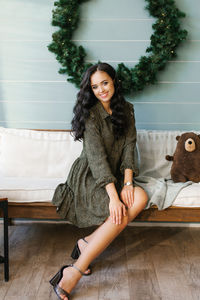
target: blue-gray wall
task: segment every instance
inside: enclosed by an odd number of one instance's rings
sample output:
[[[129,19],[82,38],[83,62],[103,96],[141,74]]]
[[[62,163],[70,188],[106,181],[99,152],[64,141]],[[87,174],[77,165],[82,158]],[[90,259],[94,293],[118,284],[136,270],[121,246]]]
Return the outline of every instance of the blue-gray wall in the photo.
[[[59,65],[53,54],[48,51],[47,46],[51,41],[51,34],[57,29],[51,26],[51,12],[53,7],[54,0],[0,0],[0,126],[22,128],[69,129],[72,116],[72,109],[75,102],[77,90],[71,83],[66,82],[65,76],[58,74]],[[189,31],[188,40],[182,44],[178,50],[178,56],[176,60],[169,62],[167,68],[159,76],[159,82],[138,94],[133,98],[127,96],[127,100],[134,102],[138,129],[165,129],[200,130],[200,0],[176,0],[177,6],[182,10],[187,13],[187,17],[183,20],[183,27]],[[144,8],[146,4],[144,0],[92,0],[81,5],[82,13],[82,19],[78,29],[74,36],[74,40],[83,45],[87,51],[88,55],[87,60],[92,61],[100,60],[105,61],[115,66],[122,61],[132,68],[136,64],[140,56],[145,54],[152,31],[151,25],[155,22]]]

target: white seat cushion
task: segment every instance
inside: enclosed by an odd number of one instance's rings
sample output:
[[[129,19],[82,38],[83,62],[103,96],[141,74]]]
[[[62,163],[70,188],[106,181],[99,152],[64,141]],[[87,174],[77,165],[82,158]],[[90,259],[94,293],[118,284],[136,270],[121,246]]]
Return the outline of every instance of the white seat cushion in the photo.
[[[200,183],[193,183],[193,184],[188,186],[185,188],[183,188],[177,196],[174,202],[173,201],[173,206],[186,207],[200,207]]]
[[[20,189],[12,190],[8,190],[2,189],[4,190],[0,190],[0,197],[3,198],[8,198],[8,201],[11,202],[24,203],[43,202],[51,202],[52,197],[53,199],[54,189],[49,189],[43,190],[45,189],[38,190],[40,189],[33,190],[27,189],[29,190],[18,190]]]
[[[50,202],[53,196],[56,187],[60,182],[65,182],[66,178],[43,178],[45,179],[39,178],[30,178],[8,177],[4,177],[0,172],[0,197],[7,197],[9,202]]]

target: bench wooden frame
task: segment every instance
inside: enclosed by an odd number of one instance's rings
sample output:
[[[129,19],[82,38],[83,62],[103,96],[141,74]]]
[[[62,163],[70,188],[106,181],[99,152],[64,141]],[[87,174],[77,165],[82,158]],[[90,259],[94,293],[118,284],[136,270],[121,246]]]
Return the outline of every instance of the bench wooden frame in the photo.
[[[156,207],[151,207],[150,209],[142,211],[136,218],[135,221],[139,221],[143,222],[147,221],[156,222],[200,222],[200,207],[196,208],[178,207],[172,206],[164,210],[159,211]],[[20,203],[15,202],[8,202],[8,215],[9,219],[21,218],[26,219],[54,220],[61,220],[59,216],[56,211],[56,207],[52,204],[47,202]],[[38,131],[61,131],[68,132],[71,130],[42,130],[38,129]],[[2,217],[1,213],[0,217]]]
[[[200,208],[192,208],[178,207],[172,206],[164,210],[159,211],[156,207],[152,207],[149,209],[143,211],[136,217],[135,221],[139,221],[143,222],[147,221],[156,222],[200,222]],[[26,219],[54,220],[61,220],[59,216],[56,211],[56,207],[50,203],[44,202],[25,203],[21,203],[9,202],[8,207],[8,215],[9,219],[21,218]]]

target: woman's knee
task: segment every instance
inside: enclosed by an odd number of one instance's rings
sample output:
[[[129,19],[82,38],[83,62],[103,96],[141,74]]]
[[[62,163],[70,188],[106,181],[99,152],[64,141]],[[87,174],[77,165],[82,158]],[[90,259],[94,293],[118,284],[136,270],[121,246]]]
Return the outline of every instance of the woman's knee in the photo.
[[[132,207],[128,209],[129,222],[130,222],[145,208],[147,203],[148,197],[146,193],[143,189],[139,187],[135,187],[134,200],[133,206]]]
[[[135,204],[136,202],[143,207],[145,207],[147,203],[148,199],[148,196],[144,190],[140,187],[135,187],[134,196],[134,200]]]

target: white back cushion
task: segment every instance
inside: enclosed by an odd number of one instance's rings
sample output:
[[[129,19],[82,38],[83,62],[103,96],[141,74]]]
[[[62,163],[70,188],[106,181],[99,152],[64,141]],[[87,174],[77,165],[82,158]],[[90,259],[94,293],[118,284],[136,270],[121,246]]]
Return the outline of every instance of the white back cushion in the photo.
[[[142,130],[138,130],[137,139],[138,149],[140,157],[140,164],[139,168],[140,170],[140,175],[153,177],[156,178],[167,178],[171,177],[170,172],[172,162],[166,160],[165,157],[167,155],[173,155],[176,148],[177,143],[176,136],[184,133],[180,131],[174,131]]]
[[[51,178],[66,178],[73,162],[80,154],[82,150],[82,143],[78,142],[74,142],[73,138],[69,132],[57,132],[39,131],[19,129],[14,129],[0,128],[0,169],[2,174],[7,177],[28,177]]]

